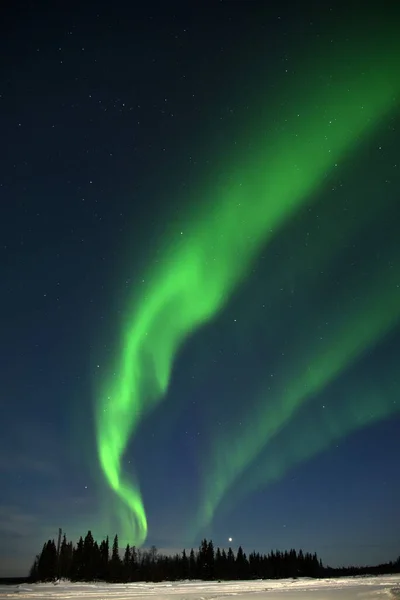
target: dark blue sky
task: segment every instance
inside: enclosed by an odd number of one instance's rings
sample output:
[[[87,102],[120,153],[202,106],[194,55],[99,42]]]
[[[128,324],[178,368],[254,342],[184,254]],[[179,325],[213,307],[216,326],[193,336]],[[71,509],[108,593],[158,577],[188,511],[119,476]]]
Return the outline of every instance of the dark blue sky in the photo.
[[[113,506],[98,466],[95,441],[93,376],[97,362],[111,360],[118,339],[120,316],[130,293],[145,276],[147,264],[168,223],[179,219],[185,208],[186,193],[206,180],[220,153],[235,154],[234,141],[248,123],[248,105],[265,95],[265,112],[276,82],[308,43],[332,35],[341,21],[353,22],[355,12],[336,3],[266,3],[256,0],[215,2],[157,2],[77,4],[16,3],[1,20],[0,49],[0,208],[0,375],[1,379],[0,462],[0,575],[24,575],[43,542],[63,527],[72,539],[91,528],[97,536],[112,535],[97,517],[104,505]],[[220,320],[208,325],[179,352],[166,402],[144,423],[126,456],[135,460],[149,519],[149,543],[168,550],[199,543],[185,534],[199,498],[201,470],[215,411],[234,421],[239,418],[243,395],[255,392],[266,362],[273,362],[274,350],[295,325],[289,320],[272,339],[267,355],[253,307],[256,291],[274,269],[274,262],[303,230],[313,232],[313,224],[304,214],[273,248]],[[207,534],[223,547],[230,535],[247,550],[295,547],[316,552],[331,565],[386,561],[400,554],[398,455],[400,451],[400,421],[394,410],[390,418],[359,430],[290,470],[280,480],[229,506],[221,505]],[[351,199],[362,196],[366,205],[385,200],[385,210],[345,249],[310,301],[300,281],[287,283],[299,306],[295,319],[321,308],[323,298],[331,295],[333,276],[344,286],[352,278],[353,267],[367,279],[371,260],[389,256],[399,272],[396,250],[399,213],[396,203],[399,192],[398,115],[394,115],[349,168],[337,206],[346,205],[351,219],[358,219]],[[365,372],[388,385],[399,385],[395,359],[400,340],[398,327],[380,347],[372,350],[339,385],[339,395],[362,384]],[[228,332],[231,315],[239,310],[248,317],[248,345]],[[383,7],[359,16],[358,31],[391,20],[390,13]],[[321,191],[321,206],[330,199]]]

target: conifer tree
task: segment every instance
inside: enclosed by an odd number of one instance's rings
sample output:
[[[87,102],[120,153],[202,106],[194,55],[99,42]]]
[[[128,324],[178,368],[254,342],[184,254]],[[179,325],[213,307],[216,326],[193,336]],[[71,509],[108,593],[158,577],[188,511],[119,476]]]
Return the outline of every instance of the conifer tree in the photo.
[[[107,535],[106,539],[101,542],[99,549],[99,578],[103,580],[108,580],[109,574],[109,539]]]
[[[78,581],[82,579],[83,571],[83,550],[84,544],[83,539],[84,538],[80,537],[76,547],[73,550],[71,568],[71,579],[74,581]]]
[[[188,579],[189,577],[189,560],[186,553],[186,552],[185,548],[182,552],[181,559],[180,577],[184,580]]]
[[[39,563],[40,555],[37,555],[34,560],[29,572],[29,579],[31,582],[35,582],[39,580],[39,569],[38,567]]]
[[[115,535],[112,548],[112,552],[110,564],[110,580],[116,582],[120,581],[122,574],[122,562],[119,553],[118,539],[118,535]]]
[[[247,570],[248,565],[246,555],[245,555],[241,546],[239,546],[235,562],[235,570],[236,578],[239,579],[246,579],[248,574],[248,568]]]
[[[62,578],[69,578],[71,573],[71,565],[72,561],[73,551],[72,543],[68,543],[65,534],[64,534],[62,539],[58,561],[58,576]]]
[[[226,579],[228,576],[228,563],[227,554],[225,550],[226,549],[222,549],[221,556],[221,563],[220,576],[218,576],[222,579]]]
[[[226,575],[227,579],[234,579],[235,577],[235,556],[231,547],[229,547],[227,555],[227,562],[226,567],[227,565]]]
[[[38,560],[37,567],[37,576],[39,580],[44,581],[52,581],[56,579],[57,575],[57,562],[58,564],[57,549],[54,540],[48,540],[48,542],[44,544],[43,548]]]
[[[127,544],[124,554],[123,563],[123,579],[126,583],[131,581],[131,549],[129,544]]]
[[[135,546],[134,545],[131,549],[130,558],[130,580],[132,581],[136,581],[137,579],[138,565],[138,560],[137,551]]]
[[[196,579],[197,577],[197,563],[195,554],[193,548],[192,548],[189,555],[189,578],[192,579]]]
[[[208,581],[209,580],[213,580],[215,574],[214,570],[215,564],[215,559],[214,546],[212,541],[210,540],[207,545],[207,550],[206,555],[207,563],[206,573]]]
[[[89,530],[83,542],[82,561],[80,577],[84,580],[90,581],[93,580],[96,574],[96,559],[94,547],[94,539],[92,534],[90,530]]]
[[[215,553],[215,559],[214,563],[215,573],[216,578],[221,579],[222,577],[222,557],[221,552],[219,547],[217,547],[217,549]]]

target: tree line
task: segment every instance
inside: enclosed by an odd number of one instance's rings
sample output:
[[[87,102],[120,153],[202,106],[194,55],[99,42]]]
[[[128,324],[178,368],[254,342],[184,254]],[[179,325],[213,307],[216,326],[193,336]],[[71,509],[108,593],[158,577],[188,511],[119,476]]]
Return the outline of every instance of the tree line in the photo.
[[[301,577],[319,577],[363,574],[369,573],[374,574],[400,572],[400,558],[395,562],[375,567],[335,569],[325,567],[316,554],[292,549],[288,551],[272,551],[268,554],[253,552],[247,556],[240,545],[237,551],[215,548],[212,541],[204,539],[197,550],[183,551],[172,556],[160,554],[153,545],[149,550],[143,550],[128,544],[122,552],[119,547],[118,536],[115,536],[111,548],[108,537],[99,544],[94,539],[92,534],[89,530],[84,539],[82,536],[75,545],[64,536],[58,549],[53,539],[46,542],[40,554],[36,556],[29,575],[31,581],[53,581],[61,578],[73,581],[100,581],[115,582],[197,580],[228,580],[275,579]]]
[[[121,553],[117,534],[114,538],[111,548],[108,537],[99,544],[94,539],[92,534],[89,530],[85,538],[81,537],[75,546],[64,535],[58,551],[54,539],[45,543],[40,554],[36,556],[30,572],[30,579],[34,581],[50,581],[61,578],[77,581],[87,581],[100,580],[114,582],[181,580],[189,579],[218,580],[265,578],[278,578],[302,576],[316,577],[320,575],[323,566],[317,555],[293,550],[284,552],[276,551],[266,555],[254,552],[247,556],[240,546],[237,551],[215,548],[212,541],[203,540],[198,550],[183,551],[173,556],[160,554],[153,545],[148,551],[128,545]]]

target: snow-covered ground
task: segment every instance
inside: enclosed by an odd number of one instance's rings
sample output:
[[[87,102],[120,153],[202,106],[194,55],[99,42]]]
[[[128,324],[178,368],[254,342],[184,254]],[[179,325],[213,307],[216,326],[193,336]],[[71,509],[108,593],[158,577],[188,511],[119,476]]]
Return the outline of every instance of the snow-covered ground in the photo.
[[[62,600],[77,598],[95,600],[105,600],[109,599],[120,600],[154,600],[168,596],[167,600],[218,600],[233,596],[232,600],[283,600],[291,598],[295,600],[305,599],[316,600],[349,600],[400,599],[400,575],[392,576],[313,580],[306,579],[298,580],[227,582],[186,582],[151,584],[147,583],[123,584],[75,584],[62,582],[57,584],[24,584],[13,586],[0,586],[0,599],[15,597],[32,600],[52,598]]]

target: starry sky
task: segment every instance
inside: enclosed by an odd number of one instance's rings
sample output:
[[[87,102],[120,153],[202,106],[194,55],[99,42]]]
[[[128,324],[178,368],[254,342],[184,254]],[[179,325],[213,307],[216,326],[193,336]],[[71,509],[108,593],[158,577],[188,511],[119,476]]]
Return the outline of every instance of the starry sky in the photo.
[[[375,563],[398,558],[400,547],[398,456],[400,449],[398,348],[400,343],[399,146],[400,53],[393,3],[382,2],[362,12],[350,3],[232,1],[122,3],[16,3],[1,20],[0,117],[1,280],[0,307],[0,576],[24,575],[46,539],[57,536],[58,526],[73,540],[91,528],[96,538],[120,534],[120,543],[153,544],[166,553],[198,545],[202,537],[212,537],[216,545],[261,550],[297,548],[316,552],[330,565]]]

